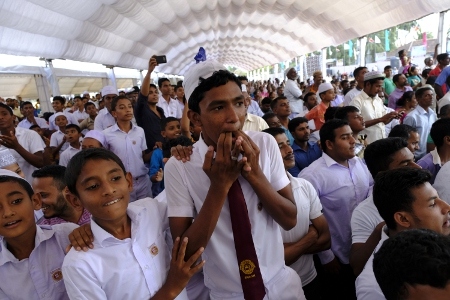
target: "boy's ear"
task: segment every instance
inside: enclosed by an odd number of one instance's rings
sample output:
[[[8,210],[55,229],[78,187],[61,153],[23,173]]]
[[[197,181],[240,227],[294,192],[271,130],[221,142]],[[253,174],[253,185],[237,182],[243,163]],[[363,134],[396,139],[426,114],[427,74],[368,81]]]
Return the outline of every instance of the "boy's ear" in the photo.
[[[70,192],[66,186],[63,190],[62,192],[64,197],[69,204],[76,210],[79,211],[83,210],[83,207],[78,197]]]
[[[129,192],[131,192],[133,189],[133,181],[132,174],[129,172],[128,171],[125,175],[125,179],[127,180]]]
[[[162,137],[166,138],[164,137],[166,137],[166,133],[165,130],[162,130],[161,133]]]
[[[190,120],[194,125],[198,125],[200,126],[202,125],[200,117],[200,114],[191,110],[188,111],[188,116]]]
[[[117,115],[115,110],[113,111],[111,111],[112,116],[115,118],[117,118]]]
[[[35,210],[40,210],[42,206],[42,202],[41,197],[39,193],[34,193],[31,198],[32,203],[34,211]]]

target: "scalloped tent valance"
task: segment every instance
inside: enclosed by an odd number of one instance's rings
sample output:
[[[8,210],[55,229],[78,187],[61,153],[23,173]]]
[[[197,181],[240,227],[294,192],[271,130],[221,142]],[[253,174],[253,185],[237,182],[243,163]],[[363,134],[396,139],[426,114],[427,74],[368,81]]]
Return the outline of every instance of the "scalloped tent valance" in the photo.
[[[107,0],[0,0],[0,53],[51,58],[62,58],[139,69],[146,69],[148,58],[151,54],[167,55],[168,63],[158,69],[162,72],[182,75],[193,62],[193,58],[201,45],[205,48],[209,58],[214,58],[223,63],[251,70],[272,64],[331,45],[336,45],[357,37],[450,8],[450,0],[317,0],[313,1],[297,0]]]

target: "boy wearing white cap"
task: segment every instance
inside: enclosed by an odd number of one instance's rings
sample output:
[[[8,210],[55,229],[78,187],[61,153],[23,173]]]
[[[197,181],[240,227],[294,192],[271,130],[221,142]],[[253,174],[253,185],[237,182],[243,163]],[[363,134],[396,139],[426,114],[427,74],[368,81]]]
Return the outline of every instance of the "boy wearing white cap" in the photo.
[[[66,100],[64,97],[60,96],[54,96],[53,99],[52,103],[52,107],[55,111],[55,114],[54,114],[49,117],[49,129],[53,131],[58,129],[57,125],[55,123],[56,114],[59,113],[64,113],[64,114],[65,115],[68,122],[68,124],[72,124],[79,125],[78,121],[75,116],[71,113],[65,113],[64,112],[64,107]]]
[[[203,126],[200,139],[194,146],[190,160],[185,163],[172,158],[165,165],[166,188],[170,226],[173,237],[179,236],[190,238],[186,251],[186,257],[190,257],[199,247],[205,247],[203,257],[206,261],[204,268],[205,285],[210,289],[210,299],[284,299],[305,299],[298,274],[285,265],[283,245],[279,225],[288,230],[295,226],[297,212],[291,187],[275,140],[267,133],[241,131],[246,112],[240,83],[235,75],[225,70],[225,66],[213,61],[204,61],[195,65],[186,73],[184,83],[185,93],[189,103],[189,117],[192,123]]]
[[[85,136],[82,142],[82,150],[92,148],[103,148],[106,144],[106,140],[104,135],[102,132],[95,130],[90,130]]]
[[[104,86],[101,93],[102,97],[105,107],[100,110],[94,122],[94,129],[97,130],[102,131],[109,127],[113,126],[115,123],[115,119],[111,113],[111,103],[114,98],[119,95],[117,89],[112,86]]]
[[[305,116],[309,120],[313,120],[315,125],[316,130],[320,130],[320,129],[325,122],[324,116],[326,111],[330,105],[331,101],[335,100],[335,93],[334,88],[331,83],[326,82],[320,84],[317,92],[321,100],[321,102],[309,111]]]

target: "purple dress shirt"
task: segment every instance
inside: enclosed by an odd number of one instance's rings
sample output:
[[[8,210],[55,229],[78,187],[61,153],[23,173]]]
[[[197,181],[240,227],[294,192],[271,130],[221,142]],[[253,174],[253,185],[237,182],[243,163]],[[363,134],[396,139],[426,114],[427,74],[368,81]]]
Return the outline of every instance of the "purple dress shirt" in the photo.
[[[409,86],[405,86],[405,90],[402,90],[398,88],[394,88],[396,89],[389,95],[388,102],[388,107],[389,107],[396,110],[397,106],[396,102],[401,98],[404,93],[404,92],[411,91],[412,91],[412,88]]]

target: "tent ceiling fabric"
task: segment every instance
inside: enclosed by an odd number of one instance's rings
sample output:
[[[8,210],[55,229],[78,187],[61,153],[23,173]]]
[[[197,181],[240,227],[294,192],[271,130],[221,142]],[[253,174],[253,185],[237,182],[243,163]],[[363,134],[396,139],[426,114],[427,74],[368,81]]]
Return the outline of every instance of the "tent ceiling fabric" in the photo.
[[[296,0],[78,0],[0,0],[0,53],[18,55],[37,56],[49,58],[62,58],[139,69],[146,69],[149,56],[153,54],[166,55],[169,63],[158,68],[160,72],[182,75],[190,65],[200,46],[205,47],[208,58],[214,58],[223,63],[251,70],[279,62],[332,45],[336,45],[357,37],[424,16],[431,13],[443,11],[450,8],[450,0],[318,0],[312,1]]]

